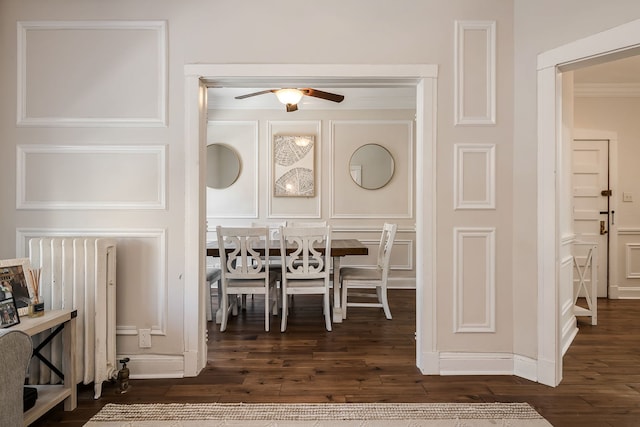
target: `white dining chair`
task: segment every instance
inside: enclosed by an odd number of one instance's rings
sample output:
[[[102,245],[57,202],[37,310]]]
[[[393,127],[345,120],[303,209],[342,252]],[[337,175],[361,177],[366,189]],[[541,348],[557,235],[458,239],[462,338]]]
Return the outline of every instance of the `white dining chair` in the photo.
[[[269,230],[269,234],[271,243],[276,242],[279,246],[280,234],[280,228],[287,225],[286,221],[273,222],[261,221],[253,221],[251,224],[252,227],[267,227]],[[276,276],[277,285],[281,283],[281,268],[282,268],[279,255],[275,256],[269,256],[267,259],[269,263],[270,269]],[[242,295],[242,305],[246,307],[246,296]],[[278,309],[281,308],[280,297],[279,295],[277,305]]]
[[[238,295],[257,294],[263,294],[265,302],[265,331],[269,331],[271,309],[276,306],[276,293],[275,289],[276,275],[270,271],[269,263],[264,261],[261,251],[268,252],[270,240],[269,229],[265,227],[238,228],[217,226],[217,232],[218,244],[220,249],[221,281],[222,288],[221,299],[222,318],[220,331],[226,330],[230,310],[237,306]]]
[[[387,319],[392,319],[387,296],[387,286],[389,269],[390,257],[395,238],[397,228],[397,224],[384,223],[377,254],[377,263],[375,267],[344,267],[340,268],[340,277],[342,297],[341,302],[343,319],[347,319],[347,307],[378,307],[383,308],[385,315]],[[349,302],[348,298],[350,289],[358,288],[361,292],[352,292],[351,296],[362,298],[375,298],[378,302]],[[364,292],[363,289],[375,289],[375,294]]]
[[[299,221],[295,220],[288,220],[290,221],[286,221],[286,225],[290,227],[325,227],[328,225],[327,221],[320,221],[322,220],[315,221],[311,221],[303,220]],[[295,262],[298,263],[297,259]]]
[[[207,321],[211,321],[215,319],[216,323],[221,323],[221,317],[217,316],[214,310],[213,300],[214,298],[214,283],[217,283],[216,290],[215,290],[218,301],[220,301],[221,287],[221,269],[216,266],[207,264],[206,269],[206,283],[209,302],[206,306],[206,315]]]
[[[331,238],[331,226],[324,227],[281,227],[280,245],[282,268],[282,311],[281,332],[285,332],[287,327],[287,319],[289,312],[289,296],[304,294],[318,294],[323,296],[323,309],[327,331],[332,331],[330,304],[330,260]],[[316,243],[324,245],[324,254],[315,247]],[[287,256],[287,248],[289,248],[289,256]]]

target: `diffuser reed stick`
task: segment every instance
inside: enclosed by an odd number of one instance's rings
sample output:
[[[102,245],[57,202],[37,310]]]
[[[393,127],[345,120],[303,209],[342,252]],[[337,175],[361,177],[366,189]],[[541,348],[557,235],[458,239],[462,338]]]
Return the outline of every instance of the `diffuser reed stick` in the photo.
[[[30,269],[29,272],[31,279],[33,288],[33,292],[34,294],[32,299],[34,304],[38,304],[39,302],[40,290],[39,292],[40,285],[40,281],[41,269]]]

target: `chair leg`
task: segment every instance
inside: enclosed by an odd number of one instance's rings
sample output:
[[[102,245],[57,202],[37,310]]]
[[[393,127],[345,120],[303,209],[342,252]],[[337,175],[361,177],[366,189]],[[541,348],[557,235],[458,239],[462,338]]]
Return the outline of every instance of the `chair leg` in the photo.
[[[213,298],[212,291],[212,283],[207,281],[208,293],[208,300],[209,298],[208,304],[205,305],[206,315],[206,320],[208,321],[212,321],[213,319],[213,307],[212,296]]]
[[[232,314],[233,316],[237,316],[239,311],[238,302],[239,297],[238,295],[234,295],[233,298],[234,298],[233,302],[234,301],[231,307],[232,309]]]
[[[222,301],[222,283],[220,278],[218,281],[217,295],[218,301],[218,309],[216,312],[216,322],[217,324],[221,324],[222,320],[222,307],[221,309]]]
[[[382,302],[384,312],[387,319],[392,319],[392,317],[389,306],[387,296],[387,288],[384,286],[377,288],[381,291],[379,292],[381,299],[381,304]]]
[[[347,318],[347,302],[348,286],[348,282],[346,281],[342,281],[341,288],[342,296],[341,294],[341,298],[342,318],[345,319]]]
[[[272,296],[270,297],[271,301],[270,300],[271,308],[271,312],[273,316],[277,316],[278,312],[279,298],[279,290],[277,286],[273,286],[271,293]]]
[[[265,294],[265,310],[264,308],[265,314],[265,331],[269,333],[270,319],[270,304],[269,291],[268,288]]]
[[[329,294],[328,292],[324,294],[324,311],[326,327],[327,331],[332,331],[331,319],[330,298]]]
[[[283,293],[282,302],[282,309],[281,332],[285,332],[286,330],[287,325],[288,307],[288,295],[284,294]]]
[[[226,330],[229,312],[229,297],[223,293],[223,297],[221,299],[221,303],[222,317],[220,327],[220,331],[223,332]]]

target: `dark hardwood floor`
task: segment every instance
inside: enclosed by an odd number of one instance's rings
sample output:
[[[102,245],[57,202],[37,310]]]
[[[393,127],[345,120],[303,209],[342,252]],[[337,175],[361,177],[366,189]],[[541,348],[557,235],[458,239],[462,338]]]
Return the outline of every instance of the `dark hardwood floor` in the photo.
[[[60,404],[33,426],[81,426],[106,403],[194,402],[528,402],[556,427],[640,426],[640,300],[599,300],[599,326],[591,326],[586,320],[579,320],[580,331],[564,359],[564,381],[556,389],[513,376],[422,376],[415,366],[415,322],[414,291],[392,290],[389,297],[394,320],[386,321],[381,309],[349,308],[349,319],[341,324],[334,324],[333,332],[326,332],[319,302],[314,297],[296,296],[285,334],[279,332],[279,317],[272,317],[271,332],[264,333],[262,303],[257,296],[237,318],[230,319],[227,331],[221,334],[210,322],[209,362],[199,377],[179,379],[133,380],[127,394],[117,394],[117,384],[105,383],[102,398],[94,401],[91,386],[79,386],[78,408],[72,412],[64,412]]]

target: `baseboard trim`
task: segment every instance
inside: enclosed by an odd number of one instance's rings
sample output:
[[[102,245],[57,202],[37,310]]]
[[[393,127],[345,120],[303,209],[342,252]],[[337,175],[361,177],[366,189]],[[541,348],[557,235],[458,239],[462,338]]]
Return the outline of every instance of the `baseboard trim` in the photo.
[[[513,355],[514,367],[514,375],[531,381],[538,382],[537,371],[537,362],[534,358],[527,357],[520,355]]]
[[[611,285],[609,289],[609,298],[614,299],[640,299],[640,287],[627,287],[615,285]]]
[[[180,356],[150,355],[117,355],[118,360],[127,357],[131,360],[127,364],[130,371],[130,379],[153,379],[176,378],[184,378],[184,358]]]
[[[440,355],[440,375],[514,375],[514,355],[509,353],[475,353],[453,352],[442,352]]]

